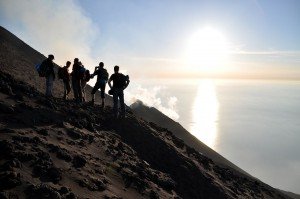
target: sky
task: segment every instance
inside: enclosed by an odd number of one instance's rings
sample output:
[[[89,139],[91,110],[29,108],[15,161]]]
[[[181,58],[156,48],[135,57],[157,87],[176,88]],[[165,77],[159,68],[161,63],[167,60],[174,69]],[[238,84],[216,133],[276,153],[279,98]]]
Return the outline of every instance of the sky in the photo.
[[[137,78],[189,78],[208,77],[231,78],[261,78],[300,79],[300,7],[300,2],[296,0],[233,0],[211,1],[191,0],[187,1],[179,0],[150,1],[132,0],[121,1],[117,0],[75,0],[55,1],[33,0],[0,0],[0,24],[46,55],[50,53],[55,54],[58,65],[63,65],[66,61],[79,57],[86,66],[91,69],[101,61],[111,68],[115,65],[119,65],[124,72],[130,73]]]

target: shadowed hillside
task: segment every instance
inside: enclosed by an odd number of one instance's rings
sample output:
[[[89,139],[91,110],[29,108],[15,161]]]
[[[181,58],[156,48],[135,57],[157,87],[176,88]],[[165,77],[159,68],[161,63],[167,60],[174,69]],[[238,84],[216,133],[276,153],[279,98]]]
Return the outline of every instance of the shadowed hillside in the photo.
[[[155,108],[153,107],[149,107],[145,105],[140,101],[138,101],[136,102],[130,106],[135,114],[149,122],[152,122],[162,127],[166,128],[174,133],[174,135],[181,139],[188,145],[194,148],[198,151],[209,157],[213,160],[223,165],[224,166],[228,166],[237,170],[247,175],[250,175],[236,166],[206,145],[200,141],[194,136],[191,134],[185,129],[177,122],[176,122],[159,111]]]
[[[114,120],[111,106],[106,106],[103,110],[97,105],[93,106],[88,103],[84,104],[77,104],[71,101],[66,102],[59,98],[47,99],[43,93],[44,82],[40,82],[36,73],[33,68],[35,60],[40,61],[45,58],[14,36],[2,28],[0,46],[0,157],[0,198],[63,198],[67,199],[76,198],[148,198],[152,199],[165,198],[253,198],[289,198],[277,190],[258,180],[224,166],[191,147],[187,145],[170,130],[138,118],[128,109],[126,113],[126,118],[122,120]],[[56,81],[56,91],[62,91],[62,85]],[[54,95],[59,96],[59,92]]]

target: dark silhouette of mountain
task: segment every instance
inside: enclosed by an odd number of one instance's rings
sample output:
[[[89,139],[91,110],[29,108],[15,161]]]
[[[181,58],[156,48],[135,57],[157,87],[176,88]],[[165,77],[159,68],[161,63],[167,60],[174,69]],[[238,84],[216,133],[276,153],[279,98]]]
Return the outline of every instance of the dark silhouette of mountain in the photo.
[[[51,198],[55,199],[64,198],[151,198],[196,198],[290,198],[281,192],[262,182],[218,163],[187,145],[170,131],[157,125],[138,118],[128,109],[126,113],[126,118],[122,120],[114,119],[111,106],[106,106],[103,110],[97,105],[93,106],[89,103],[77,104],[71,101],[66,102],[60,98],[47,99],[44,94],[43,84],[32,69],[36,61],[40,61],[46,58],[1,27],[0,36],[0,162],[0,198]],[[58,97],[62,86],[59,82],[55,82]]]
[[[300,199],[300,195],[298,194],[293,193],[291,192],[280,190],[282,192],[286,195],[294,199]]]
[[[210,158],[214,161],[215,161],[224,166],[227,166],[237,170],[244,174],[249,175],[244,171],[229,161],[219,154],[203,143],[190,133],[177,122],[176,122],[153,107],[149,107],[143,104],[143,102],[138,100],[130,106],[133,111],[137,116],[142,118],[149,122],[152,122],[160,126],[169,130],[174,133],[175,136],[181,139],[188,145],[194,148],[199,152]]]

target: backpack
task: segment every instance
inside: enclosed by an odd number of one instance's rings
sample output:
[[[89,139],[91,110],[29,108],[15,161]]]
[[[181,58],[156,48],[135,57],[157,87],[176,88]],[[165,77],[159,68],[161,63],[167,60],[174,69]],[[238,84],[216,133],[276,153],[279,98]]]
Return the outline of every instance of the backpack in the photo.
[[[37,64],[35,67],[37,71],[38,72],[40,77],[45,77],[48,69],[46,62],[47,61],[43,61],[41,64]]]
[[[126,82],[129,81],[129,76],[127,75],[125,76],[124,74],[120,74],[122,75],[121,82],[120,80],[122,87],[125,87],[126,86]]]
[[[84,74],[84,76],[83,80],[86,82],[88,82],[90,80],[91,76],[90,71],[88,70],[86,70]]]
[[[80,79],[84,79],[86,69],[82,66],[80,66],[79,73],[79,77]]]
[[[58,73],[58,78],[61,79],[65,78],[64,77],[64,69],[63,68],[59,68],[58,71],[57,75]]]

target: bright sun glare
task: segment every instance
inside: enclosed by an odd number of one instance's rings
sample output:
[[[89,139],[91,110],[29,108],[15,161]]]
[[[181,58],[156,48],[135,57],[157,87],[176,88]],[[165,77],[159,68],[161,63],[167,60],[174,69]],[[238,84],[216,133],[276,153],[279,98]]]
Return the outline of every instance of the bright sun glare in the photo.
[[[187,55],[186,54],[187,63],[194,71],[205,72],[220,72],[224,71],[227,64],[229,60],[229,45],[224,35],[219,31],[210,27],[206,27],[194,33],[191,37],[188,42]]]

